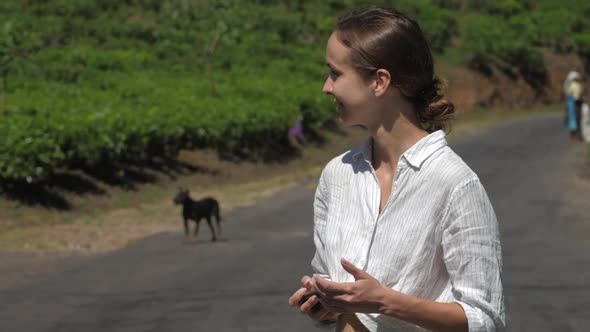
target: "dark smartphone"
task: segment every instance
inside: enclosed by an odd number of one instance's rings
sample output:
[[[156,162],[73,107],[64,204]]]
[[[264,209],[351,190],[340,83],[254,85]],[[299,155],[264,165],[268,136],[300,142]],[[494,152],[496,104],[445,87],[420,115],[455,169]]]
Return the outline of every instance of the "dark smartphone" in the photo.
[[[318,293],[314,291],[313,291],[306,293],[302,298],[299,303],[299,306],[303,305],[306,301],[314,295],[315,295],[319,297]],[[314,313],[320,310],[322,306],[320,302],[318,302],[311,308],[311,312]]]

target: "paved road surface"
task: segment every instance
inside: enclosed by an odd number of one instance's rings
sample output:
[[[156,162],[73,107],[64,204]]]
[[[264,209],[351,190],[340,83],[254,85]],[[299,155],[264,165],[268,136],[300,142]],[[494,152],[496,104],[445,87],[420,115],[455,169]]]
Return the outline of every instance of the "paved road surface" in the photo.
[[[196,245],[182,245],[180,232],[154,236],[124,250],[67,264],[59,272],[29,278],[17,288],[0,290],[0,331],[42,331],[53,332],[86,331],[317,331],[312,323],[287,306],[288,296],[297,288],[300,275],[307,272],[312,253],[312,187],[308,184],[277,195],[254,206],[235,210],[225,217],[225,241],[213,244],[204,241]],[[559,117],[549,116],[501,126],[451,144],[454,148],[480,176],[496,210],[501,226],[504,255],[504,275],[509,331],[590,331],[590,253],[588,220],[582,220],[572,212],[563,218],[563,180],[571,155],[584,152],[582,146],[568,144]],[[202,227],[204,238],[208,238],[208,228]]]

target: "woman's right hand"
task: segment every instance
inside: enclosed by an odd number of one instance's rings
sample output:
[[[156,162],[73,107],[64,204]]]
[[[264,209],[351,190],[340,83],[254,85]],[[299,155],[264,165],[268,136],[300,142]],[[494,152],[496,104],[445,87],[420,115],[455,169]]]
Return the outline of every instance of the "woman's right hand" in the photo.
[[[317,295],[312,295],[305,301],[305,296],[313,292],[313,286],[311,283],[312,278],[308,276],[304,276],[301,280],[302,287],[293,293],[293,294],[289,299],[289,305],[293,307],[299,307],[299,309],[302,313],[308,315],[312,319],[318,321],[333,321],[337,319],[338,315],[325,309],[321,304]]]

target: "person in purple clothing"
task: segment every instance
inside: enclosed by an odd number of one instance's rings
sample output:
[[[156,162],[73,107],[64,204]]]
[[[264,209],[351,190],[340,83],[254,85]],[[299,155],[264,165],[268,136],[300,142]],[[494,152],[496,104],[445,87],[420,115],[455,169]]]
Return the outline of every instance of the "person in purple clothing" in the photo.
[[[304,139],[303,133],[303,129],[301,121],[302,120],[296,119],[293,126],[289,131],[289,136],[295,138],[300,139]]]
[[[289,141],[294,145],[297,141],[297,143],[304,144],[306,143],[306,139],[303,133],[303,127],[302,122],[300,119],[296,119],[294,123],[293,127],[289,129],[288,135]]]

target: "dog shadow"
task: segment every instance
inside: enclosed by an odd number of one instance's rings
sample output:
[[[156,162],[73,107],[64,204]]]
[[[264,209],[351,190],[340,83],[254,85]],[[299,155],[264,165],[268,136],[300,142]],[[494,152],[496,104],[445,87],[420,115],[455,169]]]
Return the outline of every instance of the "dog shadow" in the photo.
[[[196,239],[198,240],[190,239],[182,239],[181,241],[182,245],[190,246],[199,245],[214,245],[218,243],[229,243],[230,241],[229,239],[225,238],[221,238],[214,241],[213,241],[206,239]]]

